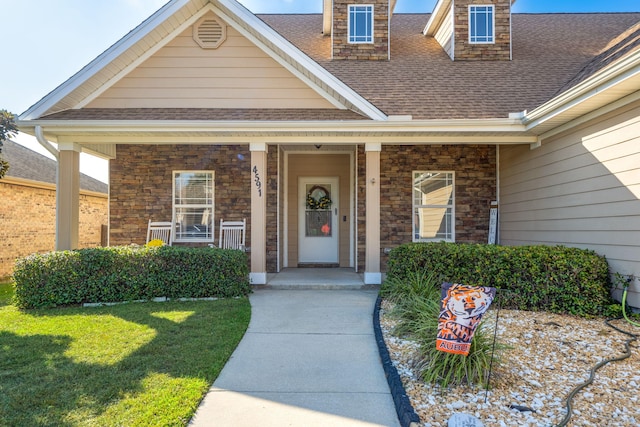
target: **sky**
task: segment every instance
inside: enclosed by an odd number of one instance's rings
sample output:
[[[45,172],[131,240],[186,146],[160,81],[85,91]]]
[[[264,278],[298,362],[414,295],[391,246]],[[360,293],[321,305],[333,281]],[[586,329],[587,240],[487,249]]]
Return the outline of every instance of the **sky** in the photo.
[[[0,0],[0,39],[2,43],[0,73],[0,108],[19,115],[54,89],[107,49],[168,1],[164,0]],[[513,9],[513,13],[626,12],[640,12],[640,0],[516,0]],[[253,13],[321,13],[322,0],[239,0]],[[436,0],[397,0],[395,13],[427,13],[432,11]],[[81,156],[81,171],[106,182],[106,162],[87,156]],[[16,141],[43,154],[49,154],[32,139],[22,134]]]

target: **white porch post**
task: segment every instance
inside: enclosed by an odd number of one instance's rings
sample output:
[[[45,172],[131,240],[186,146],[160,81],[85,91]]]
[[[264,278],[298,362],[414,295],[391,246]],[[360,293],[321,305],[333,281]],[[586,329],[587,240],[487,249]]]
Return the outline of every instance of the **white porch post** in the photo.
[[[266,205],[267,189],[266,180],[267,176],[266,172],[267,168],[267,143],[250,143],[251,159],[251,262],[250,283],[254,285],[266,284],[267,280],[266,265]]]
[[[380,240],[380,164],[381,143],[365,143],[366,163],[366,189],[365,193],[366,201],[366,210],[365,265],[364,280],[365,284],[382,284],[382,277],[380,267],[380,253],[381,249]]]
[[[56,237],[55,250],[70,250],[78,248],[79,236],[79,208],[80,174],[79,168],[80,160],[80,153],[81,149],[79,145],[72,143],[60,143],[58,147],[59,153],[57,168],[56,213]]]

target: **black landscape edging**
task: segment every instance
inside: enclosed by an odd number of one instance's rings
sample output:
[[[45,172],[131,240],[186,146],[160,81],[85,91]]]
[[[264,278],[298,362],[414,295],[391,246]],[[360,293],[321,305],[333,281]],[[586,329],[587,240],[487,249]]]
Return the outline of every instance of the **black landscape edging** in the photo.
[[[378,295],[373,315],[373,324],[375,337],[378,347],[383,367],[395,406],[399,421],[402,427],[408,427],[413,423],[420,423],[420,419],[413,408],[407,395],[397,370],[390,358],[388,349],[384,341],[380,324],[380,313],[381,299]]]

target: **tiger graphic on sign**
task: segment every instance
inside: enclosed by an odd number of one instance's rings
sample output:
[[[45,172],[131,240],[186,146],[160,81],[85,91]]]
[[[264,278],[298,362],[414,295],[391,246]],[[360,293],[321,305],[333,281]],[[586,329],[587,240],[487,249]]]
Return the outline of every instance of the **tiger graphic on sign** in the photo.
[[[460,284],[444,283],[442,289],[442,304],[439,319],[437,339],[437,348],[442,351],[459,354],[468,355],[473,335],[483,315],[489,307],[495,296],[496,288],[486,287],[477,287]]]

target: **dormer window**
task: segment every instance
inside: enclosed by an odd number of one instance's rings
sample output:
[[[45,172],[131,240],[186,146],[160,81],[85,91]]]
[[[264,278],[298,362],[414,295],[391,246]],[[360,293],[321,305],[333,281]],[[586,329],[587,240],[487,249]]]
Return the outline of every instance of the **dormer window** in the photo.
[[[348,5],[348,37],[349,43],[373,43],[373,32],[374,20],[373,5]]]
[[[494,5],[469,5],[469,43],[495,43],[494,32],[495,22]]]

